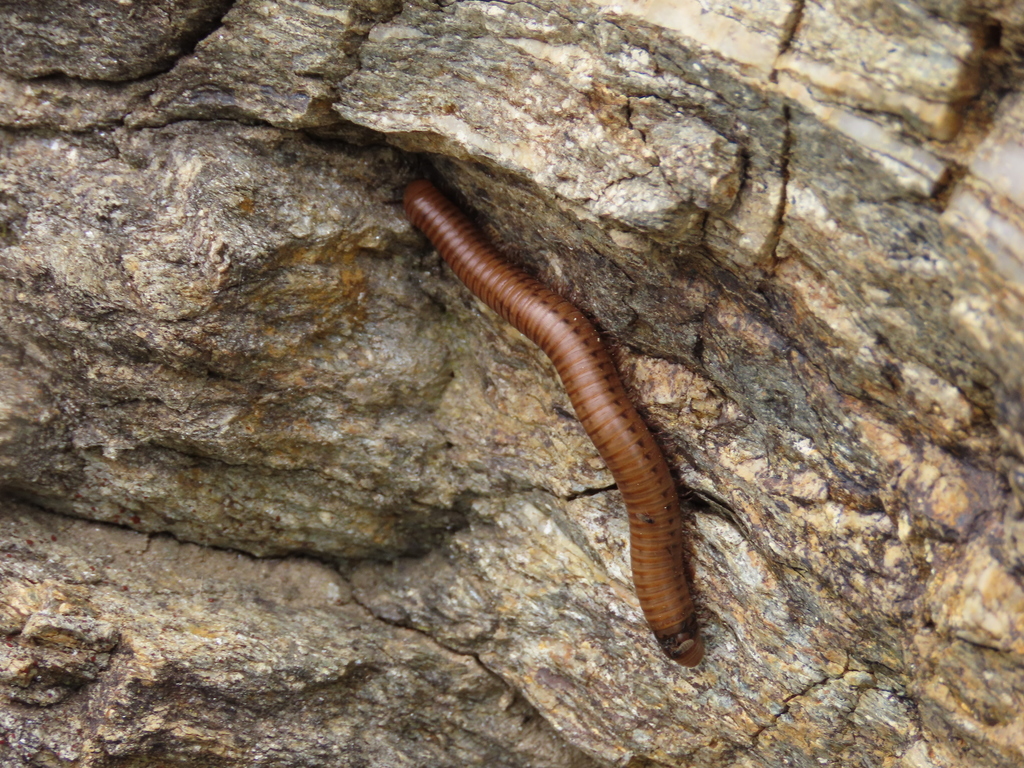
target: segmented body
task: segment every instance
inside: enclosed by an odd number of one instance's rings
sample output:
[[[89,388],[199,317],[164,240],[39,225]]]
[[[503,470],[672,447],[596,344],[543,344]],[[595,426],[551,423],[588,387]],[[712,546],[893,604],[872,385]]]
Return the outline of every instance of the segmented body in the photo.
[[[499,256],[480,231],[428,181],[420,180],[408,185],[403,203],[409,220],[426,234],[460,280],[490,307],[540,347],[553,362],[579,418],[614,477],[628,510],[631,560],[635,588],[646,619],[666,654],[683,665],[696,666],[704,652],[683,567],[683,542],[677,491],[664,456],[629,400],[612,361],[593,325],[575,306]]]

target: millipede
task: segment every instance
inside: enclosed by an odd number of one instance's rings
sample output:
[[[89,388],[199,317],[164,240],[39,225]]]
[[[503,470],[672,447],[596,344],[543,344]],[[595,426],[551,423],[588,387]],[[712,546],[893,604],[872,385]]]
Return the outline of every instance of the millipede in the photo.
[[[613,363],[593,324],[571,303],[501,257],[469,219],[428,180],[415,180],[406,187],[403,206],[412,225],[424,232],[460,280],[485,303],[543,350],[553,363],[582,424],[612,474],[626,506],[630,532],[630,555],[635,590],[645,617],[660,646],[671,659],[691,668],[703,658],[704,650],[684,569],[682,528],[678,494],[666,460],[640,416],[633,407]]]

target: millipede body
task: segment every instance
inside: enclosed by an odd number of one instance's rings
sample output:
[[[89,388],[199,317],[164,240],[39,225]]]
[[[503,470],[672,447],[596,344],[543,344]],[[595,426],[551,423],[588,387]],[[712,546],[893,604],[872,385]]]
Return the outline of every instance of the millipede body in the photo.
[[[629,400],[612,361],[593,325],[576,307],[521,270],[505,261],[471,222],[427,180],[409,183],[404,196],[405,211],[411,223],[425,233],[461,281],[478,297],[542,349],[553,362],[579,418],[614,477],[628,510],[631,560],[635,588],[646,619],[668,657],[692,668],[702,659],[704,652],[683,567],[683,545],[678,494],[663,454]]]

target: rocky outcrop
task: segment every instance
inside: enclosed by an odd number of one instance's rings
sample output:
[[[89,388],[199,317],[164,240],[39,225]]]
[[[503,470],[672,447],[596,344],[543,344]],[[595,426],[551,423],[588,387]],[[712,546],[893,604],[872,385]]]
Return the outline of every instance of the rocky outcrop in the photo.
[[[0,655],[0,755],[10,765],[339,765],[1011,767],[1024,761],[1024,105],[1024,14],[1014,2],[554,2],[242,2],[231,5],[60,4],[0,9],[0,489],[0,622],[7,639]],[[467,294],[400,213],[403,185],[425,174],[452,192],[508,255],[577,303],[608,337],[638,407],[655,430],[683,489],[691,576],[709,654],[694,671],[665,660],[645,626],[631,588],[622,502],[541,353]]]

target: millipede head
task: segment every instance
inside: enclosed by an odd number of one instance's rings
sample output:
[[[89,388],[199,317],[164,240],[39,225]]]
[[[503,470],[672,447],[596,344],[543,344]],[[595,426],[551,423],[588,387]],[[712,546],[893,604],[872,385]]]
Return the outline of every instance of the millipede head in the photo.
[[[688,667],[694,667],[702,660],[705,652],[703,640],[700,633],[695,614],[691,613],[681,627],[677,624],[678,630],[672,634],[655,636],[667,656],[678,663]]]
[[[667,656],[681,665],[688,667],[696,667],[703,658],[705,651],[703,641],[699,634],[690,635],[684,631],[675,635],[664,638],[657,638]]]

